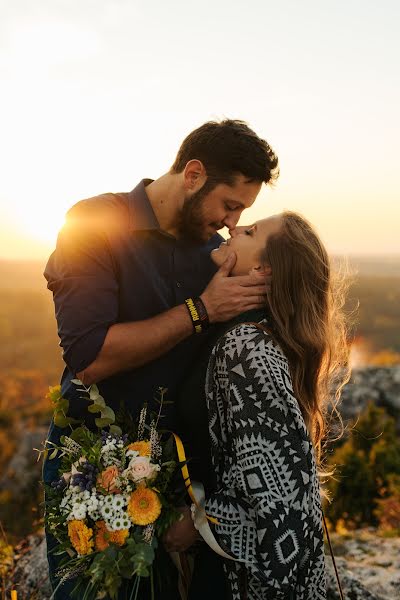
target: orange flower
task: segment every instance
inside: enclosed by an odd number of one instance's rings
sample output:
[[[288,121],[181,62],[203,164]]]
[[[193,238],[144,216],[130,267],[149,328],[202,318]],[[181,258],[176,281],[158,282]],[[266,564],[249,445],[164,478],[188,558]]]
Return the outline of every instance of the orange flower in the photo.
[[[131,495],[128,505],[127,511],[133,523],[139,525],[147,525],[154,522],[159,516],[161,512],[161,503],[157,494],[151,489],[144,487],[138,487]]]
[[[138,452],[140,457],[141,456],[147,457],[151,456],[151,445],[149,441],[148,441],[142,440],[144,441],[137,441],[133,443],[132,443],[128,446],[128,450],[133,450]]]
[[[97,521],[96,523],[95,546],[96,550],[101,551],[105,550],[109,546],[110,540],[110,533],[106,527],[105,521]]]
[[[126,539],[129,535],[129,530],[127,529],[115,531],[110,531],[108,530],[104,521],[96,521],[96,527],[95,546],[96,550],[102,551],[106,549],[110,544],[110,543],[114,543],[121,546],[125,543]]]
[[[92,540],[93,533],[92,529],[86,526],[83,521],[79,520],[73,520],[68,523],[68,534],[71,541],[72,545],[79,555],[83,555],[90,554],[93,550],[93,538]]]
[[[121,529],[123,530],[119,530],[111,532],[111,539],[110,537],[111,542],[116,544],[120,546],[124,545],[126,539],[129,535],[129,530],[127,529]]]
[[[97,486],[104,489],[109,493],[120,493],[120,489],[116,486],[116,480],[119,475],[119,471],[117,466],[111,465],[99,474],[97,478]]]

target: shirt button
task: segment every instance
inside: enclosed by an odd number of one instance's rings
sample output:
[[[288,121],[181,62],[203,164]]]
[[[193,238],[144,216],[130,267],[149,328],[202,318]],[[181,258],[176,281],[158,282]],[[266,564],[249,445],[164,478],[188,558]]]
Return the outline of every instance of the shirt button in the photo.
[[[176,285],[179,289],[181,287],[181,283],[177,281],[176,284]]]

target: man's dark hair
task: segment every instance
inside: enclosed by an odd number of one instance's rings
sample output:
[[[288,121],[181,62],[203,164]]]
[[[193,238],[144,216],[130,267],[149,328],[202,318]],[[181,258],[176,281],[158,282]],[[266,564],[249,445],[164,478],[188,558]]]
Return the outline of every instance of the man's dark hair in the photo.
[[[203,163],[209,180],[213,187],[219,183],[233,185],[235,176],[242,174],[250,181],[273,183],[279,177],[278,159],[272,149],[266,141],[258,137],[244,121],[227,119],[220,122],[211,121],[204,124],[189,134],[182,143],[171,170],[172,173],[179,173],[183,171],[186,165],[190,160],[197,159]]]

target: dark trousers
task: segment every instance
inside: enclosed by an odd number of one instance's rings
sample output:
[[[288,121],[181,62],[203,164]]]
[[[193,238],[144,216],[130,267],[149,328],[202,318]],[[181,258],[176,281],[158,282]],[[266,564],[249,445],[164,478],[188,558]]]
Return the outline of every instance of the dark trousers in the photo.
[[[204,543],[199,545],[198,553],[196,555],[194,565],[194,570],[188,596],[188,600],[230,600],[231,596],[223,568],[223,559],[213,551]]]

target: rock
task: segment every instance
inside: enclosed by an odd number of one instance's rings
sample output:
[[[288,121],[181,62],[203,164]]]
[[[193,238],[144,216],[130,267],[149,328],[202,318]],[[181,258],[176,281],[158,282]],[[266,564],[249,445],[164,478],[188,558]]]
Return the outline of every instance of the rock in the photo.
[[[400,538],[384,538],[377,536],[373,529],[365,529],[351,532],[351,537],[331,533],[331,538],[341,581],[346,600],[360,599],[393,600],[400,597],[400,563],[399,559],[400,551]],[[327,556],[328,580],[328,600],[334,600],[339,599],[331,558]]]
[[[392,367],[370,367],[359,369],[354,369],[352,375],[350,382],[344,387],[339,405],[339,409],[344,421],[351,421],[355,420],[371,401],[378,406],[385,408],[391,414],[397,417],[397,425],[400,433],[400,366]]]
[[[16,554],[15,558],[16,564],[12,579],[13,588],[16,589],[20,598],[28,598],[36,600],[49,600],[52,594],[51,588],[48,576],[48,566],[46,552],[46,541],[43,534],[29,535],[16,549]],[[9,584],[8,591],[11,588]]]
[[[41,428],[30,431],[20,431],[18,437],[17,449],[0,478],[0,490],[8,490],[14,496],[22,494],[29,490],[33,482],[36,482],[41,476],[41,463],[37,463],[37,453],[33,448],[40,448],[42,443],[46,438],[46,430]]]
[[[354,574],[354,573],[346,568],[346,560],[337,557],[336,562],[342,589],[345,600],[385,600],[386,596],[378,595],[368,590],[365,586]],[[327,557],[327,600],[340,600],[340,596],[336,578],[333,567],[330,561],[329,557]]]
[[[399,563],[400,545],[400,538],[379,538],[373,530],[360,530],[352,533],[350,538],[332,534],[331,536],[335,554],[338,569],[345,600],[393,600],[400,597],[400,567]],[[14,586],[18,593],[18,597],[39,600],[49,600],[51,596],[51,590],[48,578],[48,568],[46,556],[46,544],[43,533],[29,536],[17,549],[17,559],[13,579]],[[327,569],[327,600],[340,600],[331,557],[327,555],[326,559]]]

